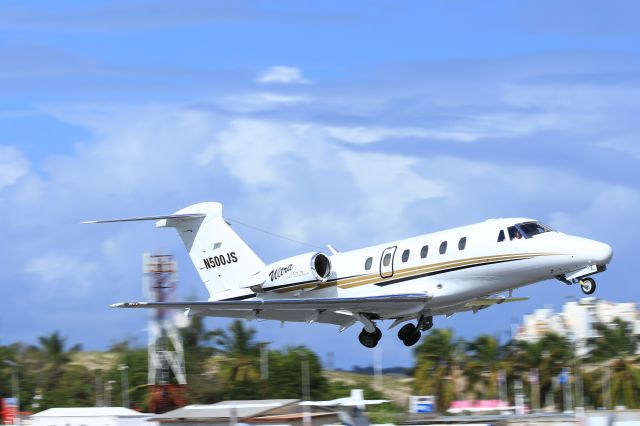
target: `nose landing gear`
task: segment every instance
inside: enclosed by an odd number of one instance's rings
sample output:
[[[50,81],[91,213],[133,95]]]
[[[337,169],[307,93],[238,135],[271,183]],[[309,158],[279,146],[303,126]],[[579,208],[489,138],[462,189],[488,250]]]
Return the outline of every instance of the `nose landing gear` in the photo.
[[[594,293],[596,289],[596,283],[594,279],[590,278],[582,278],[579,283],[582,291],[585,295],[590,295]]]

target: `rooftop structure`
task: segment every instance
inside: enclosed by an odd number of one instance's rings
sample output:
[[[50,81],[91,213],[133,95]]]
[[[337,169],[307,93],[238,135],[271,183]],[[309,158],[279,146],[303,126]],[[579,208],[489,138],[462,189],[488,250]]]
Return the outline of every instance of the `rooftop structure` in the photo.
[[[227,425],[234,423],[246,423],[254,425],[271,425],[275,424],[282,425],[286,424],[299,426],[303,424],[304,415],[303,411],[310,409],[309,416],[310,421],[309,425],[317,426],[327,424],[333,424],[339,422],[339,414],[330,409],[319,407],[303,407],[299,405],[300,400],[294,399],[276,399],[268,400],[225,401],[214,404],[200,405],[188,405],[166,413],[155,416],[151,419],[161,424],[170,422],[172,426]]]
[[[38,413],[31,416],[32,426],[153,426],[157,424],[146,421],[150,418],[151,414],[142,413],[123,407],[77,407],[73,408],[51,408]]]
[[[598,336],[594,326],[599,323],[610,324],[616,319],[620,319],[631,324],[634,334],[640,334],[640,314],[635,303],[616,303],[589,297],[563,304],[562,312],[555,313],[551,307],[535,310],[532,314],[528,314],[523,317],[523,323],[519,327],[513,339],[518,340],[535,342],[547,333],[553,333],[565,336],[576,344],[577,356],[585,356],[588,351],[586,344],[588,339]]]

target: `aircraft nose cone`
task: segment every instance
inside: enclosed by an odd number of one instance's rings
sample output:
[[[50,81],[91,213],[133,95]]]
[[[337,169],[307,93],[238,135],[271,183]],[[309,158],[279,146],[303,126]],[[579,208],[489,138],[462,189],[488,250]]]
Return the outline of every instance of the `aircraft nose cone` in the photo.
[[[605,243],[595,242],[593,248],[593,254],[594,260],[597,264],[602,265],[606,265],[611,261],[613,253],[611,246]]]

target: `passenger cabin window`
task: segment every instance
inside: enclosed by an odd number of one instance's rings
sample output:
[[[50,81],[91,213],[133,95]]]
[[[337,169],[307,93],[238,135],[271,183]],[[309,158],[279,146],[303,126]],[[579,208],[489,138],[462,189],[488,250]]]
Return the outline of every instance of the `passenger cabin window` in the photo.
[[[403,263],[408,261],[409,257],[410,251],[411,250],[407,249],[403,251],[402,256],[402,261]]]
[[[466,246],[466,237],[461,237],[458,243],[458,249],[460,250],[464,250]]]
[[[430,246],[426,245],[424,246],[423,246],[420,252],[420,257],[424,259],[425,258],[427,257],[429,247]]]
[[[365,270],[370,270],[372,266],[373,259],[374,258],[370,257],[366,259],[365,264]]]
[[[441,255],[446,253],[447,247],[447,241],[443,241],[440,246],[439,248],[439,252]]]
[[[505,235],[504,230],[500,230],[497,241],[499,242],[503,242],[505,239]]]
[[[391,253],[388,253],[384,256],[383,261],[383,266],[388,267],[391,261]]]

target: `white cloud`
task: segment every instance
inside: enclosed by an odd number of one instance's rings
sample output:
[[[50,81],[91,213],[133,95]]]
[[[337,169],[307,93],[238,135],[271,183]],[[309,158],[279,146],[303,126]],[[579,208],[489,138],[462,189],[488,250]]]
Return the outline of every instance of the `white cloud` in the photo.
[[[36,255],[27,262],[25,267],[25,271],[34,276],[37,281],[43,285],[37,287],[39,290],[36,295],[40,300],[63,294],[67,297],[72,298],[81,298],[86,296],[90,293],[92,285],[100,281],[98,276],[99,270],[98,265],[94,262],[64,253],[54,252],[49,252]]]
[[[0,146],[0,190],[14,184],[29,173],[30,166],[29,162],[22,152],[18,148],[11,146]]]
[[[594,143],[595,146],[613,150],[630,156],[640,161],[640,133],[631,133],[622,137],[610,138],[600,141]]]
[[[251,93],[239,94],[232,96],[223,98],[214,102],[215,105],[225,110],[237,113],[248,113],[275,110],[282,107],[308,103],[312,101],[309,97],[297,95],[298,96],[266,92],[260,92],[256,93]]]
[[[258,77],[257,82],[264,84],[270,83],[287,84],[307,84],[310,82],[305,78],[304,78],[300,69],[294,67],[284,66],[273,66],[265,71]]]

